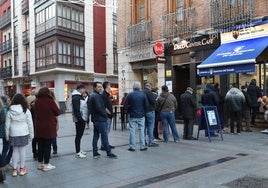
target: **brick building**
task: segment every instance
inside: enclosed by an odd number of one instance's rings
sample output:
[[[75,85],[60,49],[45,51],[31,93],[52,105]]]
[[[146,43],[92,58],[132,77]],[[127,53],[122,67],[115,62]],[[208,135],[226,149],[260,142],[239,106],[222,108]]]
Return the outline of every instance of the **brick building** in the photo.
[[[250,55],[249,59],[237,59],[224,62],[227,65],[219,64],[221,58],[212,63],[213,54],[226,45],[239,44],[233,42],[245,41],[250,46],[249,38],[254,40],[261,37],[263,41],[268,40],[264,37],[268,35],[267,24],[268,2],[265,0],[216,0],[138,0],[118,0],[118,26],[117,30],[118,40],[119,85],[120,97],[126,92],[131,92],[133,81],[140,81],[141,83],[150,82],[159,87],[164,84],[168,85],[169,89],[179,99],[180,94],[184,92],[189,85],[195,89],[199,87],[203,88],[206,83],[219,83],[221,91],[224,95],[229,88],[230,84],[235,82],[241,85],[255,77],[258,81],[258,83],[266,93],[267,87],[266,78],[267,46],[263,46],[259,54]],[[159,42],[164,45],[165,53],[163,56],[166,60],[165,63],[156,63],[156,56],[153,50],[154,45]],[[241,69],[249,60],[254,70],[250,69]],[[218,68],[224,68],[220,74]],[[238,33],[239,37],[233,36]],[[178,117],[180,114],[180,110],[178,110]],[[245,52],[239,48],[240,52]],[[203,71],[208,71],[204,75]]]

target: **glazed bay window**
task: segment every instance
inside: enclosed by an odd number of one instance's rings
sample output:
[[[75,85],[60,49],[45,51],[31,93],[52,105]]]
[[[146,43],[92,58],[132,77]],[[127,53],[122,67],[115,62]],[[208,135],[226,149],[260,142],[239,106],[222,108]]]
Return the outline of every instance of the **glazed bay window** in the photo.
[[[53,4],[40,11],[35,14],[36,22],[36,35],[39,35],[44,33],[52,29],[53,28],[55,28],[55,4]]]
[[[57,25],[60,27],[66,28],[71,30],[83,33],[84,31],[84,16],[83,9],[79,10],[75,9],[76,8],[65,6],[67,5],[59,4],[58,7],[58,21]]]
[[[74,65],[79,66],[84,66],[84,48],[83,46],[75,45],[74,46]]]
[[[37,68],[46,67],[51,65],[56,64],[56,42],[54,41],[50,41],[52,42],[49,42],[40,46],[36,47],[36,66]]]
[[[71,64],[71,43],[60,41],[58,43],[58,63],[61,64]]]

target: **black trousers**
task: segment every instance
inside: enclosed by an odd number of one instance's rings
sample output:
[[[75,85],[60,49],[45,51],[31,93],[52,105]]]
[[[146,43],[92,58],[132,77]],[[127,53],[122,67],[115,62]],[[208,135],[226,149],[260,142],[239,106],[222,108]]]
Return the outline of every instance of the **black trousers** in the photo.
[[[50,159],[51,147],[52,139],[40,138],[37,139],[38,145],[38,162],[45,162],[43,163],[48,164]]]
[[[85,124],[86,123],[82,122],[79,121],[75,123],[76,130],[75,145],[76,153],[79,153],[80,151],[80,149],[81,139],[84,133],[85,128]]]

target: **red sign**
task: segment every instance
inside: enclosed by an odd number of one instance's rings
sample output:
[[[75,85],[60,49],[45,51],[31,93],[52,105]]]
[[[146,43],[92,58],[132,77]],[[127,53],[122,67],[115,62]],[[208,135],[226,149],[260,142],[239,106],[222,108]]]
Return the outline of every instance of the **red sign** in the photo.
[[[156,42],[153,48],[154,53],[159,56],[165,55],[164,54],[164,44],[160,42]]]

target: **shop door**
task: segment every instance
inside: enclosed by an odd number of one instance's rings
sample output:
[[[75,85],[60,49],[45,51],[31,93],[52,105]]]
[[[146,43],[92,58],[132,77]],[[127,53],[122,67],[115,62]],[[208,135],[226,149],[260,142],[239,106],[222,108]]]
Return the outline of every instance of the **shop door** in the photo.
[[[176,119],[182,119],[181,114],[180,99],[180,95],[185,92],[186,88],[190,86],[190,69],[188,65],[186,66],[180,66],[174,67],[174,90],[173,90],[178,102],[178,108],[176,114]]]

